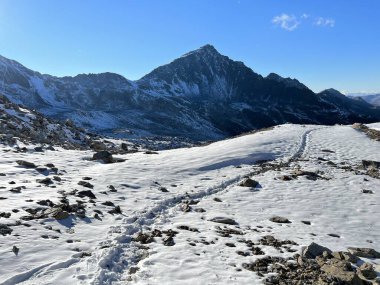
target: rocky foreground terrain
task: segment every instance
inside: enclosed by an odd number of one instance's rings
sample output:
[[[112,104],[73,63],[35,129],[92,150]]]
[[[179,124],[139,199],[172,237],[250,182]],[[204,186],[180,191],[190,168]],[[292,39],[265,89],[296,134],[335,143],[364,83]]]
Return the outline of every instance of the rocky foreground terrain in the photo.
[[[8,117],[13,107],[24,129],[36,122],[35,114],[2,101],[2,131],[6,134],[13,130],[12,136],[2,136],[0,149],[0,284],[254,284],[380,284],[380,157],[378,136],[380,131],[380,124],[346,126],[282,125],[266,130],[198,147],[158,151],[147,150],[131,143],[92,137],[69,125],[57,129],[57,142],[53,139],[42,141],[38,138],[27,141],[20,129],[14,129]],[[43,125],[50,130],[51,123],[43,120]]]

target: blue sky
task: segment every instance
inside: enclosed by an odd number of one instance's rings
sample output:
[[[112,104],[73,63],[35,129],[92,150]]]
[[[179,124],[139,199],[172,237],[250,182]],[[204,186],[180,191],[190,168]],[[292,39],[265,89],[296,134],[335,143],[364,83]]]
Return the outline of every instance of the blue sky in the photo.
[[[255,71],[265,76],[272,71],[284,76],[297,78],[315,91],[332,87],[345,92],[380,91],[380,1],[376,0],[188,0],[14,0],[0,0],[0,54],[18,61],[34,70],[59,76],[82,73],[115,72],[123,75],[129,79],[137,79],[158,66],[169,62],[181,55],[208,43],[212,44],[222,53],[233,59],[242,61]]]

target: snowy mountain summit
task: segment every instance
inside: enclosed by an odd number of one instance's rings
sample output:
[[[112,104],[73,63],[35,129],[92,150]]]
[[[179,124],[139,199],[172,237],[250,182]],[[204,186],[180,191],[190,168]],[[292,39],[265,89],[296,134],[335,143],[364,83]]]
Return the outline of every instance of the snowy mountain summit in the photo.
[[[328,124],[361,122],[368,123],[380,120],[380,109],[361,100],[355,100],[328,90],[317,95],[296,79],[284,78],[274,73],[264,77],[256,73],[242,63],[221,55],[212,45],[206,45],[196,50],[187,53],[168,64],[158,67],[137,81],[131,81],[115,73],[83,74],[72,77],[58,77],[42,74],[31,70],[12,60],[0,56],[0,92],[12,101],[37,110],[50,117],[57,119],[70,119],[79,126],[101,133],[117,136],[172,136],[183,137],[193,140],[215,140],[240,134],[252,130],[288,122],[297,123]]]

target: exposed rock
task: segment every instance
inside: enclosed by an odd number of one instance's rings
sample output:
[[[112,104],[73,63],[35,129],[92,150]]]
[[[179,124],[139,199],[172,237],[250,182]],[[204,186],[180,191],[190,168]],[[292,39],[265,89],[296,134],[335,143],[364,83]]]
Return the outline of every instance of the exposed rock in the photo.
[[[93,141],[93,142],[90,146],[90,148],[94,149],[96,151],[103,151],[107,149],[107,147],[103,142],[99,141]]]
[[[189,226],[182,225],[177,227],[177,228],[181,230],[184,230],[194,232],[199,232],[199,231],[198,229],[189,227]]]
[[[321,271],[332,277],[342,284],[363,285],[365,284],[363,282],[354,271],[349,262],[344,261],[335,259],[331,259],[321,266]]]
[[[302,252],[302,256],[309,259],[314,259],[318,256],[320,256],[324,253],[322,252],[327,252],[331,254],[331,250],[327,248],[312,242],[310,245],[305,248]]]
[[[380,167],[380,163],[379,161],[363,160],[362,159],[362,164],[365,169],[373,168],[375,169],[379,169]]]
[[[278,178],[283,181],[288,181],[293,180],[293,177],[288,175],[283,175]]]
[[[91,199],[96,199],[96,197],[92,191],[90,190],[81,190],[83,191],[78,191],[77,194],[77,196],[83,198],[83,197],[87,197]]]
[[[58,220],[60,220],[65,219],[69,217],[69,213],[68,212],[61,209],[62,208],[59,208],[55,209],[52,213],[52,217]]]
[[[84,187],[93,189],[94,187],[92,184],[86,181],[80,181],[79,180],[78,185],[80,185]]]
[[[37,179],[36,181],[39,183],[47,185],[53,184],[53,180],[52,182],[51,178],[47,177],[43,179]]]
[[[19,248],[17,246],[13,246],[12,248],[12,252],[17,256],[19,252]]]
[[[269,219],[269,220],[276,223],[291,223],[291,221],[284,217],[278,216],[274,216]]]
[[[345,252],[339,251],[337,252],[333,252],[331,253],[333,257],[340,260],[344,260],[349,262],[354,263],[358,262],[359,258],[352,254],[348,252]]]
[[[159,189],[160,191],[165,193],[168,192],[169,192],[167,188],[165,187],[160,187]]]
[[[373,194],[375,193],[371,190],[364,189],[363,188],[362,193],[367,194]]]
[[[113,214],[121,214],[122,212],[120,206],[115,206],[115,208],[109,211],[108,212],[108,213]]]
[[[104,162],[105,163],[113,163],[114,161],[113,157],[111,153],[107,151],[99,151],[93,155],[93,160],[100,160]]]
[[[33,163],[22,160],[17,160],[16,162],[17,164],[26,168],[36,168],[37,166]]]
[[[248,187],[253,188],[257,187],[259,183],[256,181],[250,178],[247,178],[245,179],[239,183],[239,186],[244,187]]]
[[[3,224],[0,224],[0,234],[4,236],[6,235],[10,235],[11,234],[13,230],[7,225]]]
[[[360,274],[366,278],[371,280],[376,278],[377,277],[377,273],[376,273],[372,264],[368,263],[363,263],[359,268],[359,270]]]
[[[172,236],[167,236],[169,237],[165,237],[163,240],[163,244],[166,246],[174,246],[175,244],[174,240]]]
[[[37,152],[43,152],[43,150],[44,152],[43,147],[39,146],[40,147],[36,147],[33,149]]]
[[[151,235],[147,233],[139,232],[136,237],[135,237],[131,240],[142,243],[143,244],[147,244],[153,242],[154,242],[154,236]]]
[[[217,223],[227,224],[232,225],[236,225],[237,223],[236,221],[230,218],[222,217],[215,217],[209,220],[210,221]]]
[[[375,250],[371,248],[361,248],[349,247],[348,250],[350,253],[358,257],[371,258],[376,258],[374,259],[380,258],[380,253]]]

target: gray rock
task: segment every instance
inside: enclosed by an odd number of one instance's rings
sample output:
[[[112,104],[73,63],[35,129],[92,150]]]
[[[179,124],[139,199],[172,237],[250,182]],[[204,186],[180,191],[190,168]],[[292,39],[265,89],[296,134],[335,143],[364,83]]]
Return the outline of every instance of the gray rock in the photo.
[[[77,196],[82,198],[83,197],[87,197],[91,199],[96,199],[96,197],[92,191],[90,190],[83,190],[78,192],[77,191]]]
[[[16,256],[17,256],[19,252],[19,248],[15,246],[13,246],[12,251]]]
[[[93,160],[100,160],[104,162],[105,163],[110,163],[114,162],[113,157],[111,153],[107,151],[99,151],[93,155]]]
[[[13,231],[8,225],[4,224],[0,224],[0,235],[3,235],[4,236],[9,234],[9,236],[12,232]]]
[[[16,162],[17,164],[26,168],[36,168],[36,165],[33,163],[22,160],[17,160]]]
[[[302,256],[308,259],[314,259],[318,256],[324,255],[323,254],[323,252],[327,251],[325,252],[331,253],[331,250],[327,248],[312,242],[310,245],[305,248],[302,252]]]
[[[90,146],[90,148],[94,149],[96,151],[103,151],[107,149],[107,147],[103,142],[99,141],[94,141]]]
[[[340,260],[344,260],[349,262],[354,263],[358,262],[359,258],[352,254],[348,252],[345,252],[339,251],[337,252],[333,252],[331,253],[333,257]]]
[[[58,220],[60,220],[68,218],[70,214],[66,211],[61,208],[56,208],[54,209],[48,211],[50,212],[46,212],[52,217]]]
[[[94,186],[90,183],[86,181],[80,181],[79,180],[78,185],[80,185],[87,188],[91,188],[91,190]]]
[[[349,262],[347,262],[335,259],[332,259],[327,262],[321,266],[321,271],[325,272],[327,275],[332,277],[337,280],[341,283],[336,283],[339,284],[362,285],[364,285],[364,283],[353,270]]]
[[[277,223],[291,223],[291,221],[284,217],[278,216],[274,216],[270,218],[270,221]]]
[[[251,178],[248,178],[244,179],[241,183],[240,181],[239,186],[243,187],[247,187],[254,188],[258,186],[258,182],[254,180],[251,179]]]
[[[374,279],[378,276],[377,275],[372,264],[368,263],[363,263],[359,268],[359,273],[367,279],[373,280]]]
[[[348,250],[350,253],[358,257],[371,258],[376,258],[374,259],[380,258],[380,253],[375,250],[371,248],[361,248],[349,247]]]
[[[234,225],[239,224],[236,221],[230,218],[222,217],[216,217],[211,219],[208,221],[212,221],[212,222],[225,224]]]
[[[380,168],[380,163],[379,161],[363,160],[362,159],[362,164],[365,169],[371,168],[378,169]]]
[[[53,181],[51,180],[52,179],[47,177],[43,179],[37,179],[36,181],[39,183],[47,185],[53,184]]]

